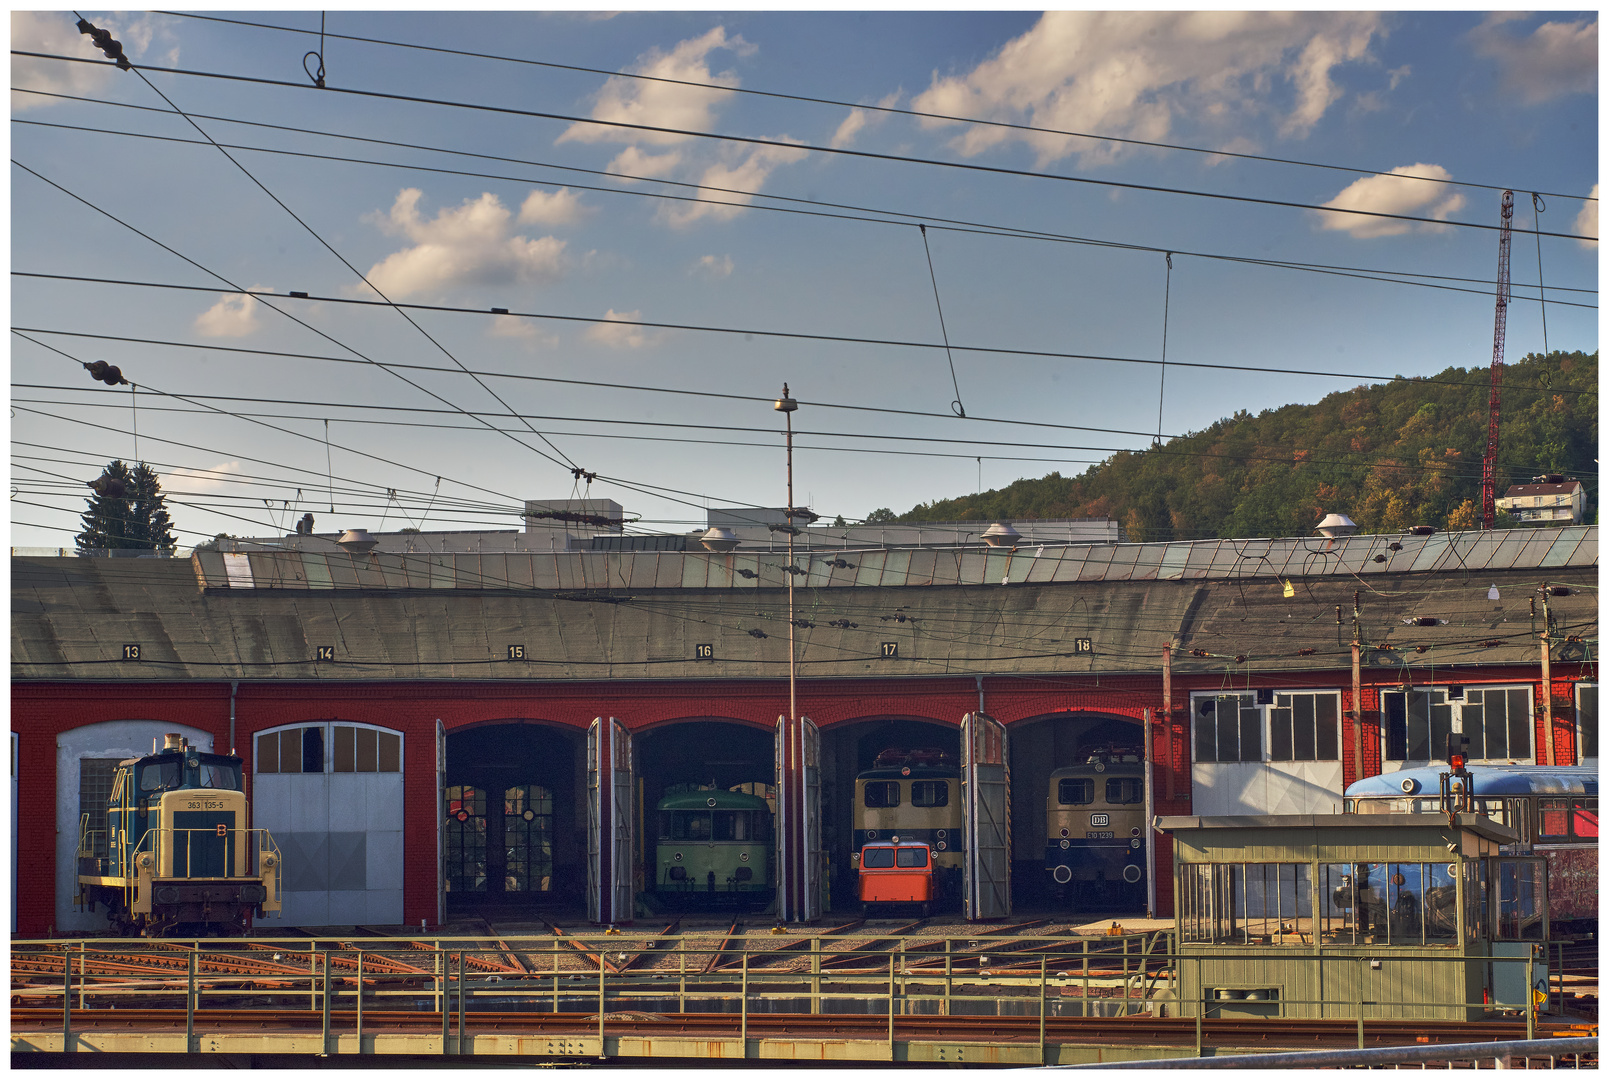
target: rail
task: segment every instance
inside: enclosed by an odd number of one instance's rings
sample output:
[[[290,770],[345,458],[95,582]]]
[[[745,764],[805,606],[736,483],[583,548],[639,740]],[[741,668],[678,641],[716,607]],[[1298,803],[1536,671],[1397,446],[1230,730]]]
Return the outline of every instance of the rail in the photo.
[[[1417,1065],[1422,1069],[1434,1064],[1452,1068],[1466,1064],[1478,1069],[1482,1061],[1491,1061],[1495,1069],[1530,1068],[1533,1061],[1545,1062],[1545,1068],[1598,1068],[1598,1038],[1587,1037],[1563,1038],[1340,1050],[1219,1056],[1191,1059],[1173,1059],[1166,1062],[1169,1069],[1211,1069],[1280,1068],[1303,1069]],[[1156,1061],[1074,1065],[1063,1068],[1155,1069]]]
[[[1475,1002],[1417,1002],[1468,1008],[1475,1019],[1444,1021],[1364,1017],[1358,999],[1283,1002],[1324,1006],[1324,1018],[1228,1018],[1210,1015],[1210,1002],[1182,1017],[1176,1000],[1180,967],[1202,959],[1161,947],[1163,935],[1081,938],[1058,935],[911,934],[879,954],[864,951],[867,934],[816,934],[798,929],[779,938],[721,936],[718,930],[667,942],[665,933],[472,938],[325,940],[255,937],[226,941],[16,941],[12,949],[13,1049],[22,1030],[59,1029],[61,1048],[75,1049],[74,1027],[137,1023],[143,1009],[185,1025],[185,1047],[195,1046],[196,1031],[227,1028],[238,1009],[259,1027],[273,1020],[319,1028],[325,1053],[363,1052],[383,1030],[440,1022],[436,1053],[463,1054],[511,1025],[541,1032],[583,1030],[600,1056],[609,1036],[666,1025],[684,1033],[699,1025],[742,1046],[777,1030],[852,1030],[856,1039],[885,1046],[887,1059],[923,1039],[962,1041],[980,1024],[1045,1063],[1047,1049],[1093,1038],[1141,1040],[1179,1056],[1240,1047],[1367,1046],[1374,1043],[1534,1038],[1541,1029],[1575,1035],[1580,1029],[1538,1015],[1539,1001],[1506,1015]],[[1416,962],[1534,965],[1533,957],[1415,957]],[[1324,957],[1273,957],[1270,963],[1324,961]]]

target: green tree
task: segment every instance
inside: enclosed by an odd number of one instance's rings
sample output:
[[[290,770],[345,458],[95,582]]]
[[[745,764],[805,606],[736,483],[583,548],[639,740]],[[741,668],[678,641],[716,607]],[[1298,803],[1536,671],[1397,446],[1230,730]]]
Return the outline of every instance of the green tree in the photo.
[[[80,520],[84,530],[75,537],[79,552],[101,549],[126,550],[171,547],[176,539],[171,530],[172,522],[155,472],[142,462],[131,469],[122,461],[114,459],[99,478],[90,485],[95,492],[87,501],[87,509]]]
[[[865,519],[866,523],[872,524],[877,523],[893,523],[896,519],[895,515],[891,509],[887,508],[879,508],[870,513]]]

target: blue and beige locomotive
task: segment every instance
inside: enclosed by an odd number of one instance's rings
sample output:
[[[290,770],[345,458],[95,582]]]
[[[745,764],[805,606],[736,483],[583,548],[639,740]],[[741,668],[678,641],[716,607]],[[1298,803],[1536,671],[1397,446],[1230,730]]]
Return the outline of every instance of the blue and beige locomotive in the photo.
[[[114,773],[103,837],[92,834],[85,814],[78,850],[78,882],[81,902],[91,911],[104,907],[110,927],[122,934],[203,936],[244,934],[253,918],[281,910],[280,857],[268,832],[249,828],[249,805],[241,784],[242,770],[239,757],[199,752],[180,735],[169,734],[160,752],[119,762]]]
[[[1146,893],[1144,767],[1138,749],[1102,745],[1084,751],[1084,763],[1052,771],[1047,798],[1047,842],[1045,861],[1053,901],[1087,911],[1120,911],[1146,908]]]
[[[734,791],[684,787],[666,794],[657,804],[657,834],[653,893],[661,907],[681,909],[718,908],[757,910],[766,908],[774,900],[772,818],[770,807],[765,798]]]
[[[856,775],[852,820],[852,875],[858,873],[859,852],[869,843],[926,843],[932,852],[934,900],[941,906],[957,903],[962,895],[963,826],[960,773],[952,755],[944,750],[889,748],[877,755],[871,768]]]

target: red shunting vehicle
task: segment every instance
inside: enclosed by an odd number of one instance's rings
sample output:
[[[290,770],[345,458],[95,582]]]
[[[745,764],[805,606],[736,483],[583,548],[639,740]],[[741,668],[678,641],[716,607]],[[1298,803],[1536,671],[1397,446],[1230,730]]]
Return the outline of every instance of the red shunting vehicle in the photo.
[[[870,914],[877,905],[918,905],[924,918],[930,914],[933,897],[934,863],[929,845],[925,843],[880,842],[866,844],[861,850],[859,860],[859,896],[865,911]]]

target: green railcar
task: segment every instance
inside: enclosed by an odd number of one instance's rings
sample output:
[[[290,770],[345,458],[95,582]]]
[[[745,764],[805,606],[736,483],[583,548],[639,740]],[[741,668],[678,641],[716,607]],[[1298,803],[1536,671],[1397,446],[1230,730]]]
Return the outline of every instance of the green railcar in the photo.
[[[725,908],[764,909],[774,897],[772,813],[765,799],[737,792],[714,790],[693,790],[668,794],[657,803],[657,841],[653,890],[660,906],[670,908]]]

